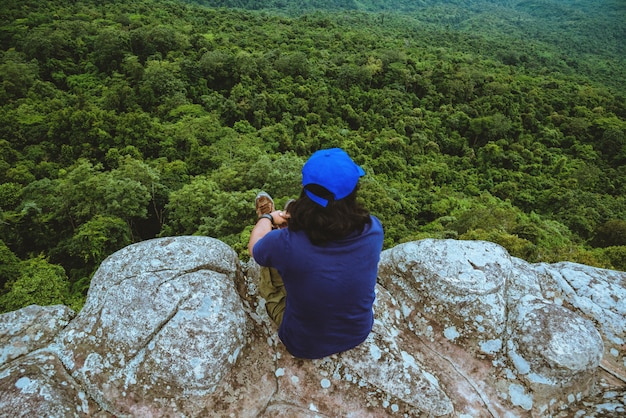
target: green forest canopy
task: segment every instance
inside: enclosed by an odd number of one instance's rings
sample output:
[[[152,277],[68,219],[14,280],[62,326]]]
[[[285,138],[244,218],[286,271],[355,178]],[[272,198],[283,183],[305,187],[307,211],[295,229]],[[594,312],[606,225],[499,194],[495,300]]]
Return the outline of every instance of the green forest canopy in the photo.
[[[362,201],[385,225],[385,247],[425,237],[488,240],[501,244],[513,255],[532,262],[568,260],[626,271],[626,119],[623,4],[612,1],[584,8],[585,2],[518,1],[471,3],[459,1],[332,2],[340,9],[329,12],[324,1],[308,1],[295,10],[292,2],[196,1],[205,5],[162,0],[45,2],[7,0],[0,7],[0,309],[6,311],[33,303],[64,303],[80,309],[93,272],[109,254],[134,242],[159,236],[199,234],[220,238],[246,259],[245,245],[254,220],[253,199],[261,188],[272,194],[279,205],[299,193],[301,164],[318,148],[338,146],[347,150],[368,172],[361,185]]]

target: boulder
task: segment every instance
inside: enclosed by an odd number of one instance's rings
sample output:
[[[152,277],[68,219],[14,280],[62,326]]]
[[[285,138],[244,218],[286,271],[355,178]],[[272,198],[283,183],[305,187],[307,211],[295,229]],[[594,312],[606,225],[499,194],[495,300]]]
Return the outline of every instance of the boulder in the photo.
[[[57,337],[54,350],[70,372],[102,407],[118,416],[153,416],[182,414],[196,416],[206,407],[201,400],[215,391],[225,376],[229,375],[244,347],[249,330],[249,320],[234,286],[237,275],[241,275],[235,252],[220,241],[199,237],[184,239],[166,238],[131,246],[104,261],[93,281],[86,304],[79,314]]]
[[[18,310],[0,315],[0,366],[19,357],[47,346],[54,338],[69,322],[75,315],[74,311],[64,305],[44,306],[31,305]]]
[[[7,364],[0,372],[0,408],[2,416],[15,418],[20,417],[28,418],[33,417],[108,417],[113,418],[114,416],[104,411],[96,402],[69,373],[56,355],[48,350],[38,350]]]
[[[440,335],[477,353],[484,352],[491,354],[500,350],[498,346],[505,329],[506,317],[506,285],[512,272],[512,259],[504,249],[496,244],[484,242],[428,239],[399,245],[383,253],[380,261],[379,282],[396,297],[402,300],[403,310],[408,317],[415,313],[414,325],[418,334],[428,336]]]
[[[542,263],[535,266],[542,291],[546,298],[556,304],[565,306],[593,323],[602,336],[604,344],[604,355],[602,359],[601,367],[622,382],[626,382],[626,376],[624,372],[626,365],[626,274],[622,272],[595,268],[580,264],[565,262],[551,264]]]
[[[0,409],[6,416],[93,417],[312,417],[453,416],[457,417],[508,416],[580,416],[624,411],[624,291],[626,274],[568,263],[533,265],[512,257],[497,244],[473,241],[425,240],[399,245],[381,254],[374,329],[366,341],[355,349],[314,361],[293,358],[280,342],[257,291],[259,268],[254,262],[241,263],[230,246],[206,236],[151,239],[125,248],[106,259],[94,276],[85,306],[77,316],[66,307],[29,307],[0,316]]]

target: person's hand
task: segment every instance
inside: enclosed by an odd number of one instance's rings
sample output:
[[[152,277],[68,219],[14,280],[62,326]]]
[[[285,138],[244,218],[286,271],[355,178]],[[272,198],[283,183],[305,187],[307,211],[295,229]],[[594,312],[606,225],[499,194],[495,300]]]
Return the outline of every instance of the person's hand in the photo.
[[[272,216],[274,223],[278,228],[282,228],[286,227],[288,223],[288,219],[290,218],[290,214],[284,211],[274,211],[269,214]]]

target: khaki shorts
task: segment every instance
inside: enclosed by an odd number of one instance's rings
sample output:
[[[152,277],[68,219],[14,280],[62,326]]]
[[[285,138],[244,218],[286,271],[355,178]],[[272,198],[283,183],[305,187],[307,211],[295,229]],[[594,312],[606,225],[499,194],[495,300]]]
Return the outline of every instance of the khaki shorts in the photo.
[[[265,299],[265,304],[266,310],[269,316],[276,325],[279,327],[282,321],[285,308],[286,298],[286,293],[282,278],[275,268],[261,267],[261,270],[259,286],[259,295]]]

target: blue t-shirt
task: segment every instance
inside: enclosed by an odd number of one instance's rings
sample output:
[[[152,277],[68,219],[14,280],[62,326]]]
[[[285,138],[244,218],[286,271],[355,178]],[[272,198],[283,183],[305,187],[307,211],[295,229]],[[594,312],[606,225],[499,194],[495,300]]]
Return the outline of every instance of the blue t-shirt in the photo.
[[[275,267],[282,277],[287,295],[283,319],[279,329],[279,337],[290,353],[299,358],[320,358],[350,349],[362,343],[368,337],[373,325],[373,314],[372,307],[375,297],[375,289],[379,260],[383,242],[383,228],[377,217],[371,216],[372,221],[360,234],[356,233],[343,239],[316,246],[311,243],[304,231],[291,231],[287,228],[271,231],[255,244],[253,251],[255,261],[262,266]]]

